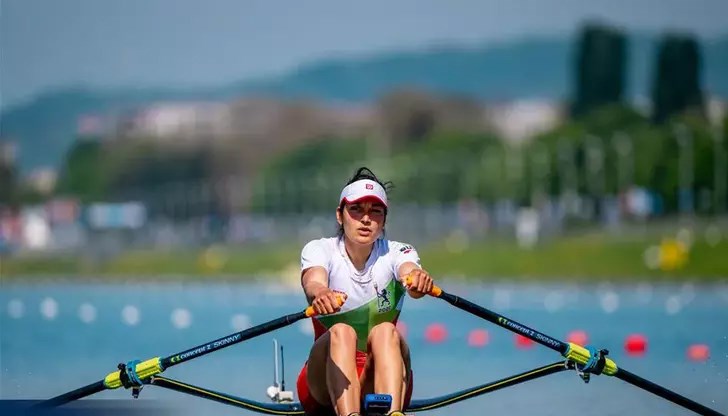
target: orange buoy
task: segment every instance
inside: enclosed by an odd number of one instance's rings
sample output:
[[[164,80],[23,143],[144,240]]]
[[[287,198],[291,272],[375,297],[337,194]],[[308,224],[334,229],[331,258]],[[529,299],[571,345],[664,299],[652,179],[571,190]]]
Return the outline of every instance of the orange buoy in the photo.
[[[488,344],[489,340],[489,334],[486,330],[482,329],[474,329],[469,333],[468,340],[468,345],[472,347],[482,347]]]
[[[444,325],[437,323],[433,323],[428,326],[425,331],[425,338],[427,342],[434,343],[440,343],[444,341],[447,337],[447,330]]]
[[[640,356],[645,354],[647,347],[647,339],[644,335],[640,334],[630,334],[626,339],[624,345],[625,350],[628,355],[636,356]]]
[[[515,343],[517,348],[522,349],[527,349],[532,347],[534,343],[531,339],[519,334],[515,334]]]
[[[586,332],[582,330],[575,330],[570,332],[567,336],[567,342],[575,343],[581,346],[586,346],[588,342],[588,336]]]
[[[704,344],[693,344],[688,347],[687,352],[687,357],[692,361],[707,361],[710,355],[710,350],[708,346]]]

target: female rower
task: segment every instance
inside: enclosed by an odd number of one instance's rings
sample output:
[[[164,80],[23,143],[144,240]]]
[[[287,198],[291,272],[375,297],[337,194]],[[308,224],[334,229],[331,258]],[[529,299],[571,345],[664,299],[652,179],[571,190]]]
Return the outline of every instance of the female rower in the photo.
[[[391,415],[401,415],[412,395],[412,375],[408,345],[395,328],[404,300],[405,291],[413,298],[420,298],[432,289],[433,281],[429,274],[421,268],[417,251],[409,244],[384,239],[384,230],[388,211],[387,190],[391,184],[381,182],[368,168],[359,168],[341,192],[336,211],[336,217],[339,227],[338,236],[313,240],[304,246],[301,256],[302,286],[308,301],[319,315],[312,320],[315,332],[315,340],[306,363],[298,377],[297,388],[299,397],[307,415],[335,415],[344,416],[359,415],[362,399],[367,393],[387,394],[392,396]]]

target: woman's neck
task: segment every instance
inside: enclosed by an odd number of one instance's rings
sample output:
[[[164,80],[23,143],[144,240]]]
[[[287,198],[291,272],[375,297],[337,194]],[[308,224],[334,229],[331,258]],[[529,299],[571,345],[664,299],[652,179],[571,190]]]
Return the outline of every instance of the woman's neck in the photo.
[[[363,245],[357,244],[353,242],[347,238],[344,238],[344,243],[346,251],[352,263],[357,270],[362,270],[365,266],[368,259],[373,249],[374,244],[367,245]]]

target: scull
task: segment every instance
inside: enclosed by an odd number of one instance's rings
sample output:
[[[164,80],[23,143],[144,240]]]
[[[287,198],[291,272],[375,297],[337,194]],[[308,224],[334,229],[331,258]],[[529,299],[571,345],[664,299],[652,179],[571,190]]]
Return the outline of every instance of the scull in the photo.
[[[434,286],[430,295],[441,299],[458,308],[515,333],[519,334],[559,353],[564,358],[557,362],[499,380],[430,399],[412,400],[406,412],[422,412],[449,405],[507,387],[566,370],[573,370],[587,383],[592,375],[612,376],[701,415],[710,416],[726,416],[717,411],[619,367],[608,355],[608,350],[589,348],[570,342],[564,342],[549,336],[518,322]],[[118,370],[110,373],[101,380],[41,402],[37,406],[46,407],[56,407],[94,394],[104,390],[121,388],[132,389],[132,393],[136,398],[144,385],[154,385],[263,414],[306,416],[299,402],[293,402],[290,396],[272,403],[265,403],[219,392],[159,375],[168,368],[292,324],[302,319],[314,316],[313,308],[309,307],[303,311],[283,316],[262,324],[162,358],[156,357],[143,361],[132,361],[118,366]],[[369,415],[381,414],[370,410]]]

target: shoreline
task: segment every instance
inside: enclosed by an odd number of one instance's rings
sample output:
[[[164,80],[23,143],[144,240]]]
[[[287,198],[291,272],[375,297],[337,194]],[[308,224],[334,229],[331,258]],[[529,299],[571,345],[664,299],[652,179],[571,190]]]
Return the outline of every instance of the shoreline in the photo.
[[[435,277],[476,282],[488,282],[496,280],[532,282],[687,282],[720,282],[728,279],[728,239],[712,244],[699,240],[686,245],[673,238],[619,239],[605,234],[562,238],[542,243],[530,248],[519,247],[514,241],[482,241],[454,247],[448,239],[418,247],[423,267]],[[299,266],[300,248],[296,243],[250,246],[214,246],[181,250],[129,250],[103,260],[76,255],[0,257],[0,282],[43,280],[91,281],[224,282],[274,281],[284,285],[297,285],[300,274]]]

